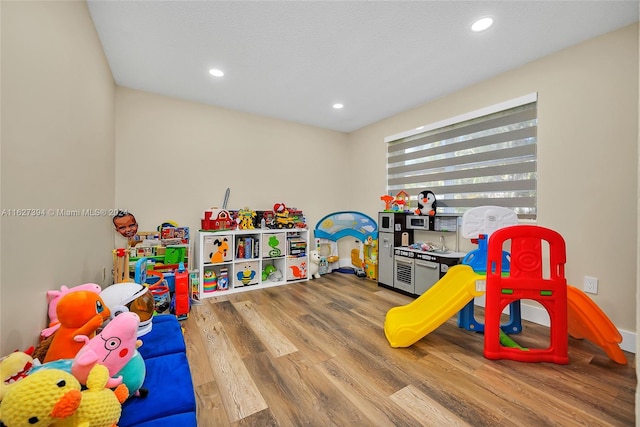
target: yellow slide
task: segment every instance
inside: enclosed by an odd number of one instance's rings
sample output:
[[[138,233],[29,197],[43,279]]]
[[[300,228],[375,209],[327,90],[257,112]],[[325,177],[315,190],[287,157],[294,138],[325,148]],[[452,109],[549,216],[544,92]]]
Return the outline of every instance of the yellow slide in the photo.
[[[469,265],[456,265],[449,268],[447,273],[425,293],[412,302],[404,306],[394,307],[387,312],[384,327],[385,335],[392,347],[408,347],[423,338],[445,322],[459,311],[470,301],[475,297],[483,295],[485,287],[481,286],[481,290],[476,290],[476,280],[485,280],[485,276],[475,273]]]

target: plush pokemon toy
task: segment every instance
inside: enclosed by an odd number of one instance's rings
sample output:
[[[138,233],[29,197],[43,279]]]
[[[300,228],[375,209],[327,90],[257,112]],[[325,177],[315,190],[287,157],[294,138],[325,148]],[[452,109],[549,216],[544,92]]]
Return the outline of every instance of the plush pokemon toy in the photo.
[[[17,351],[1,359],[0,360],[0,376],[3,380],[0,384],[0,402],[10,387],[18,381],[24,379],[33,365],[33,359],[29,353]]]
[[[319,252],[315,250],[309,251],[309,279],[314,278],[318,279],[322,276],[319,273],[319,265],[321,258]]]
[[[81,335],[93,337],[96,331],[110,315],[110,310],[105,304],[100,295],[90,291],[79,291],[69,293],[61,298],[58,302],[56,311],[60,326],[54,336],[44,359],[45,363],[53,360],[74,358],[84,343],[73,340],[76,336]]]
[[[437,203],[435,194],[428,190],[426,190],[419,193],[417,198],[418,204],[418,208],[413,212],[417,215],[422,215],[435,216],[436,212]]]
[[[72,416],[80,406],[82,400],[81,387],[78,381],[69,373],[55,369],[39,371],[14,384],[7,392],[0,405],[0,425],[7,427],[22,427],[39,426],[44,427],[54,425],[55,422]]]
[[[44,329],[41,333],[42,338],[47,338],[57,331],[60,326],[57,316],[57,305],[60,299],[69,293],[76,291],[88,291],[100,294],[102,288],[98,285],[93,283],[88,283],[86,284],[80,285],[70,288],[66,286],[61,286],[60,290],[51,290],[47,292],[49,322],[49,327]]]
[[[87,379],[87,390],[82,392],[82,399],[80,405],[73,415],[67,418],[57,421],[53,425],[57,427],[115,427],[120,418],[122,410],[122,404],[128,396],[128,391],[125,385],[121,384],[113,391],[105,387],[109,377],[108,369],[102,365],[95,365],[91,370]]]

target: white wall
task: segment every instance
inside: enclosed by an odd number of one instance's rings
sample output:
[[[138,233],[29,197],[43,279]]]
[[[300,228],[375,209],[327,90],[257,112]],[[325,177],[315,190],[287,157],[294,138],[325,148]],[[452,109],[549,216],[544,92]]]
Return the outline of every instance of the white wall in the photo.
[[[65,285],[72,286],[91,281],[102,285],[102,267],[107,266],[110,272],[113,231],[110,217],[73,217],[56,215],[55,209],[112,208],[115,199],[114,114],[115,86],[85,2],[10,2],[2,1],[1,6],[1,54],[1,192],[0,209],[5,210],[0,220],[1,243],[0,312],[0,354],[34,345],[41,329],[47,325],[46,291]],[[30,208],[44,210],[46,216],[12,216],[12,209]]]
[[[538,224],[561,232],[567,243],[567,261],[566,272],[569,283],[581,288],[584,275],[599,277],[599,293],[592,298],[620,329],[636,331],[636,307],[635,303],[637,247],[638,81],[638,25],[635,24],[533,62],[412,110],[397,115],[357,131],[349,136],[350,155],[354,171],[372,170],[384,171],[386,159],[383,153],[385,137],[530,93],[538,91]],[[354,204],[370,216],[384,207],[379,198],[385,191],[386,178],[384,172],[370,174],[368,186],[353,186]]]
[[[326,214],[343,209],[351,200],[348,177],[351,161],[347,155],[348,143],[347,134],[170,98],[119,87],[117,91],[116,112],[116,197],[117,205],[134,213],[140,225],[139,231],[152,230],[168,219],[192,228],[194,239],[200,226],[200,218],[205,209],[222,205],[226,188],[231,188],[228,209],[250,208],[256,210],[270,210],[277,201],[302,209],[311,228]],[[118,238],[115,244],[124,244],[124,239]]]

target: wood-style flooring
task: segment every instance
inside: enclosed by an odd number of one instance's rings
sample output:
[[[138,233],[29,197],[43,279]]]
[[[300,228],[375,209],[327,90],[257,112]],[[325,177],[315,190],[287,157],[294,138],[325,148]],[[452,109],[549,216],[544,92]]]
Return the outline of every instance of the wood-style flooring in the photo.
[[[634,406],[636,382],[634,355],[627,353],[629,365],[619,365],[609,359],[599,348],[587,341],[569,338],[569,364],[525,363],[507,360],[488,360],[483,357],[483,335],[457,328],[455,317],[409,348],[395,349],[390,347],[384,335],[383,326],[386,312],[392,307],[409,303],[411,298],[378,286],[375,282],[336,272],[311,281],[205,299],[201,305],[193,306],[189,318],[182,322],[198,406],[198,426],[502,426],[631,426],[635,424]],[[549,328],[524,321],[521,337],[532,347],[545,348],[548,344]]]

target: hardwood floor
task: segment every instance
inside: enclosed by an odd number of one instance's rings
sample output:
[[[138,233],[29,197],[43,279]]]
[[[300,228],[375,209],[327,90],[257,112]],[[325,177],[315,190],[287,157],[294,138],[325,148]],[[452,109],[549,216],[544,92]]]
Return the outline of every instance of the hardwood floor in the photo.
[[[411,298],[377,286],[375,282],[340,273],[332,273],[307,282],[205,299],[201,305],[194,306],[188,319],[182,322],[198,405],[198,426],[464,426],[552,426],[634,426],[636,376],[634,355],[627,353],[629,365],[619,365],[612,361],[597,347],[588,342],[569,338],[570,365],[487,360],[483,356],[483,335],[457,328],[455,317],[409,348],[395,349],[390,347],[383,333],[385,314],[391,307],[409,303]],[[516,338],[541,349],[548,344],[548,328],[524,321],[522,335]]]

